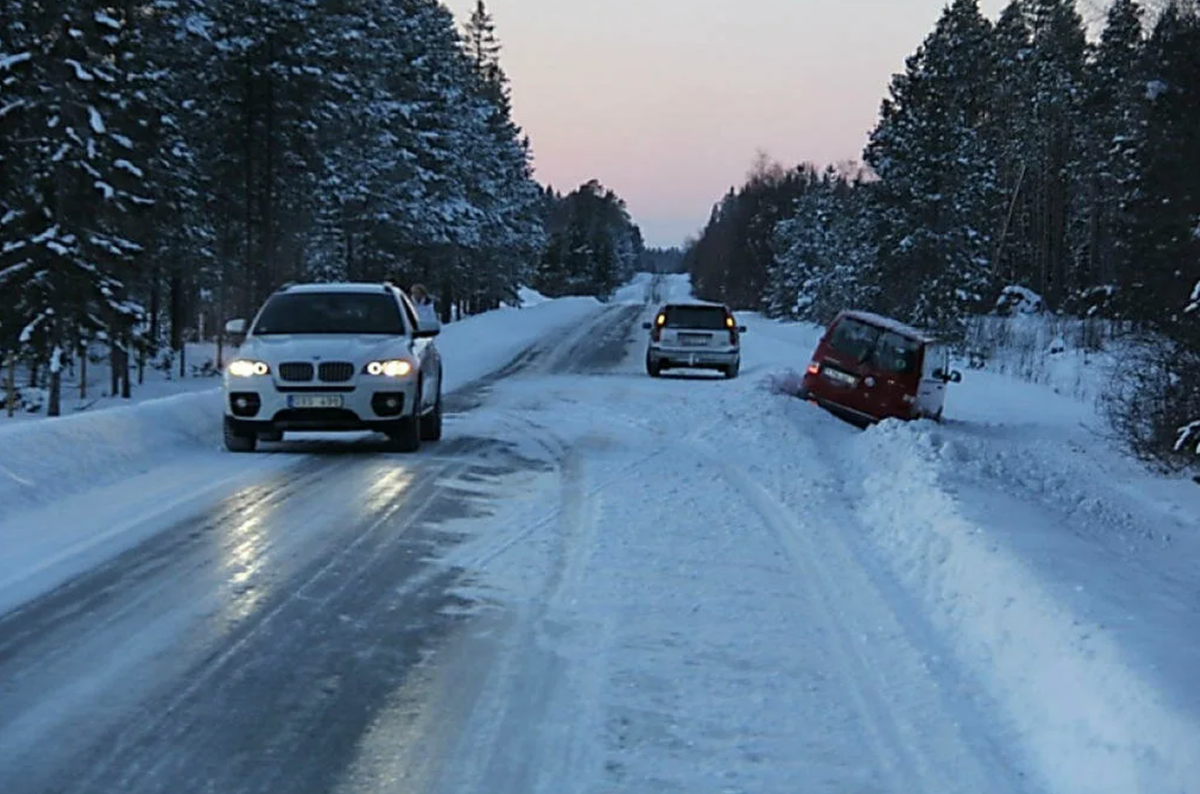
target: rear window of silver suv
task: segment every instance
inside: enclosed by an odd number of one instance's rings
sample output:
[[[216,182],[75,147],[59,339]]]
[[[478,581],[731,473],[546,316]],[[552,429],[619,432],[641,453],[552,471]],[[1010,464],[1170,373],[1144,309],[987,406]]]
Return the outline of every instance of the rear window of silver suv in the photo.
[[[668,306],[665,310],[665,327],[710,330],[721,330],[727,328],[727,312],[721,307],[693,306]]]

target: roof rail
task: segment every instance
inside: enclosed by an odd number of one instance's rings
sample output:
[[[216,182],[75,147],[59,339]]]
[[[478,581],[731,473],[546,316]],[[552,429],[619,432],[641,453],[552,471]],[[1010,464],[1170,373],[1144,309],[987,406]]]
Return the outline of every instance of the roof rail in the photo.
[[[296,286],[297,282],[293,281],[289,281],[281,285],[275,292],[284,292],[291,288],[291,287]]]

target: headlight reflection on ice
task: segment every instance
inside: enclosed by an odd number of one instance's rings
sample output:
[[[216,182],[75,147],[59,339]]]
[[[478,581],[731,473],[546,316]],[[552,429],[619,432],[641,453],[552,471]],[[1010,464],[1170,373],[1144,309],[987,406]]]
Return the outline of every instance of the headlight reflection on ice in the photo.
[[[230,518],[219,530],[221,561],[222,590],[226,592],[222,617],[229,623],[236,623],[252,615],[263,603],[269,593],[268,581],[261,575],[270,558],[271,545],[268,524],[270,518],[277,508],[277,500],[271,498],[272,488],[266,484],[242,489],[228,501],[232,509]]]

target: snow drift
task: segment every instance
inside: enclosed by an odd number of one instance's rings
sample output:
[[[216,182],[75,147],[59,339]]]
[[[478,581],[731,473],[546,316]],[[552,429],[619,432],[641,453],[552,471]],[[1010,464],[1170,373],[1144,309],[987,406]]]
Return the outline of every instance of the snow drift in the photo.
[[[953,495],[941,483],[941,466],[957,466],[954,445],[946,443],[939,428],[888,422],[855,439],[853,454],[865,475],[860,515],[903,582],[923,599],[931,615],[977,678],[1009,715],[1051,790],[1120,794],[1141,790],[1175,794],[1200,791],[1200,732],[1167,705],[1123,657],[1117,638],[1106,627],[1086,624],[1048,590],[1019,559],[981,527],[967,519]]]
[[[180,455],[181,451],[220,444],[220,390],[211,390],[144,402],[140,404],[36,422],[26,422],[0,430],[0,521],[20,509],[75,494],[83,486],[101,486],[150,470],[157,462]]]

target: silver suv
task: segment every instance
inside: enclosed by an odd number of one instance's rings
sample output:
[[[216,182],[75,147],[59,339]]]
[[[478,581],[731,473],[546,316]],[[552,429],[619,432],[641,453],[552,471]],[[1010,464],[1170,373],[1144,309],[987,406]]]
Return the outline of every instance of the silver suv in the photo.
[[[395,286],[382,284],[311,284],[283,288],[268,299],[249,328],[244,320],[231,320],[226,327],[227,335],[244,338],[237,356],[224,370],[224,442],[231,452],[251,452],[259,441],[282,441],[284,431],[332,431],[377,430],[390,436],[401,451],[416,451],[423,441],[439,440],[442,433],[442,361],[433,340],[441,331],[436,320],[422,320],[410,298]]]
[[[657,313],[654,320],[642,325],[651,332],[646,354],[646,370],[653,377],[659,377],[663,370],[673,368],[710,369],[720,371],[728,378],[737,377],[740,367],[740,335],[746,332],[745,326],[738,326],[731,310],[723,304],[690,302],[665,304]]]

